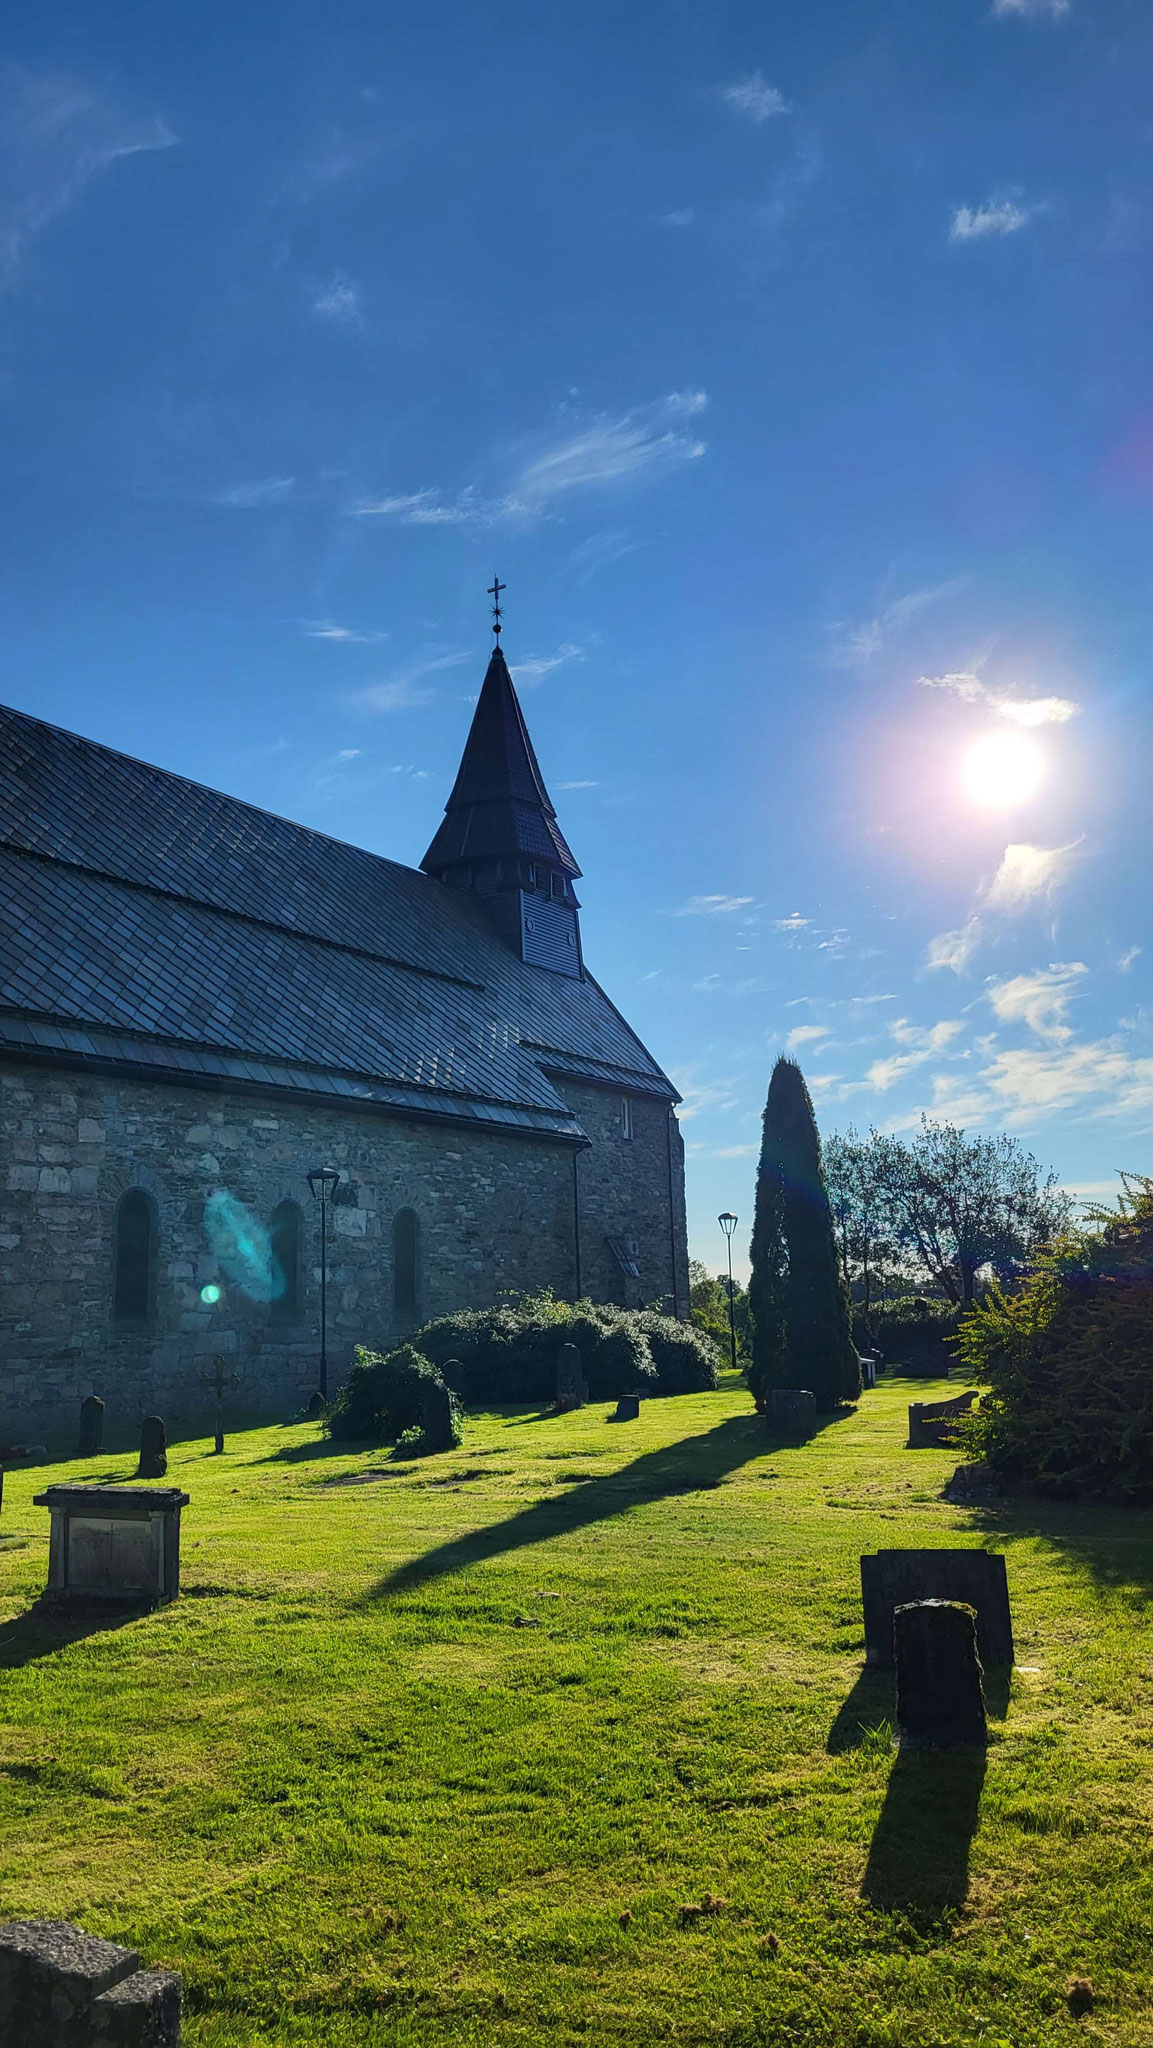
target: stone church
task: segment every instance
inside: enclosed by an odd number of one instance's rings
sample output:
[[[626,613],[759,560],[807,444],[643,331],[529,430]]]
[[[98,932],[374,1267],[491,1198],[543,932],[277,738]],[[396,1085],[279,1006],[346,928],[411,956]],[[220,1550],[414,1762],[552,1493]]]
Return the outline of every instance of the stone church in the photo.
[[[201,1377],[223,1356],[241,1406],[290,1414],[318,1387],[322,1212],[308,1176],[328,1167],[339,1175],[325,1207],[326,1330],[331,1386],[345,1375],[356,1342],[385,1349],[426,1319],[525,1288],[688,1312],[683,1160],[674,1087],[586,968],[575,885],[580,871],[556,820],[498,638],[443,820],[419,868],[400,865],[11,710],[0,712],[0,1438],[72,1423],[83,1395],[99,1392],[112,1419],[201,1408]]]

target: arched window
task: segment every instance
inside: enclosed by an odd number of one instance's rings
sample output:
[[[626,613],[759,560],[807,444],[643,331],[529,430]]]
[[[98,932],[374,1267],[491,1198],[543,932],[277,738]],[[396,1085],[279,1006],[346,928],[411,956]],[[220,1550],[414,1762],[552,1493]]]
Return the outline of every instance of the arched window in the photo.
[[[418,1285],[419,1224],[415,1212],[409,1208],[398,1212],[394,1220],[393,1232],[394,1280],[394,1309],[397,1315],[409,1317],[417,1314]]]
[[[288,1323],[298,1320],[301,1313],[301,1294],[303,1223],[302,1211],[294,1201],[286,1200],[277,1205],[271,1218],[271,1233],[274,1280],[283,1282],[280,1292],[274,1294],[271,1306],[273,1321]]]
[[[114,1266],[114,1317],[120,1323],[142,1323],[147,1321],[152,1309],[155,1244],[155,1212],[151,1197],[141,1189],[131,1189],[120,1198],[116,1214]]]

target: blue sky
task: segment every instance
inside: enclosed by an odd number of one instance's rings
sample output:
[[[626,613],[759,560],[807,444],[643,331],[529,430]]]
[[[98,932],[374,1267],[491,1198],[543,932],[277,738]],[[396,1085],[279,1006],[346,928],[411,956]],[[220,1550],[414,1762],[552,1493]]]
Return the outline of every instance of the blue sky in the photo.
[[[506,647],[563,827],[580,861],[588,962],[685,1092],[692,1248],[719,1262],[718,1208],[749,1218],[760,1109],[773,1054],[797,1051],[826,1127],[909,1127],[923,1109],[1022,1135],[1071,1187],[1094,1189],[1153,1158],[1148,910],[1153,518],[1152,14],[1143,0],[813,0],[813,4],[349,5],[169,9],[104,1],[100,8],[10,6],[0,53],[0,398],[4,437],[2,693],[8,702],[397,858],[418,862],[442,810],[488,652],[486,584],[506,579]]]

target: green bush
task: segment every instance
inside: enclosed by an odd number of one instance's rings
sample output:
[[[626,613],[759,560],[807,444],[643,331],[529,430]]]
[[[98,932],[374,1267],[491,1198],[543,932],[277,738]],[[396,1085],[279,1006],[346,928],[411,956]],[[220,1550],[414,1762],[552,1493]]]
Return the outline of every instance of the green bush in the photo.
[[[1041,1256],[1021,1288],[1012,1295],[994,1287],[960,1325],[958,1352],[974,1378],[990,1389],[963,1430],[963,1442],[1003,1477],[1043,1493],[1135,1502],[1153,1500],[1153,1182],[1130,1176],[1118,1210],[1094,1212],[1097,1231],[1070,1234]]]
[[[959,1306],[943,1300],[916,1296],[897,1297],[881,1309],[874,1309],[870,1318],[872,1344],[879,1348],[886,1361],[921,1373],[936,1374],[944,1372],[955,1361],[955,1342],[963,1312]]]
[[[593,1399],[615,1399],[628,1390],[650,1395],[708,1390],[718,1384],[715,1347],[690,1327],[651,1311],[631,1311],[584,1301],[570,1305],[544,1293],[516,1299],[494,1309],[463,1311],[428,1323],[412,1335],[411,1346],[440,1372],[451,1358],[460,1361],[463,1397],[469,1405],[550,1402],[555,1395],[557,1356],[561,1344],[571,1341],[580,1351],[584,1375]]]
[[[445,1388],[441,1372],[410,1343],[384,1355],[357,1346],[353,1371],[327,1411],[326,1428],[332,1437],[374,1443],[395,1443],[414,1456],[424,1448],[423,1407],[430,1390]],[[461,1442],[460,1411],[455,1397],[450,1395],[451,1437],[454,1444]]]

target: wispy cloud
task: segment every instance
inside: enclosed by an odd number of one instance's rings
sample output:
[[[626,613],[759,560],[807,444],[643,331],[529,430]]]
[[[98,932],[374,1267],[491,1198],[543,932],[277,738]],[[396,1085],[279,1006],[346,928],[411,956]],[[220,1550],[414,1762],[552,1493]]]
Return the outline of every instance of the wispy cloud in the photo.
[[[676,916],[719,915],[730,914],[749,907],[755,903],[754,897],[717,894],[702,894],[693,896],[677,909],[667,914]]]
[[[642,544],[625,530],[605,529],[592,535],[572,549],[565,564],[579,585],[585,585],[602,569],[640,549]]]
[[[1050,963],[1047,968],[992,984],[988,998],[998,1020],[1004,1023],[1023,1022],[1038,1036],[1059,1043],[1067,1042],[1073,1033],[1065,1020],[1069,1005],[1077,991],[1079,980],[1089,972],[1083,962]]]
[[[696,221],[696,213],[693,207],[672,210],[658,216],[659,224],[673,228],[685,228],[690,226]]]
[[[363,327],[363,288],[343,270],[337,270],[325,285],[318,290],[312,300],[312,310],[319,317],[337,324],[352,327]]]
[[[448,526],[491,523],[499,508],[482,502],[475,488],[470,485],[451,499],[438,489],[429,487],[413,492],[360,501],[347,508],[353,515],[418,526]]]
[[[787,916],[773,920],[773,928],[778,931],[794,933],[798,933],[807,929],[811,921],[797,912],[793,912]]]
[[[1048,897],[1066,877],[1076,857],[1079,841],[1062,846],[1044,847],[1023,843],[1008,845],[1001,862],[984,895],[984,902],[989,909],[1009,914],[1023,910],[1040,898]]]
[[[562,643],[551,656],[530,656],[509,668],[516,683],[521,686],[533,686],[558,669],[575,661],[580,662],[586,658],[584,648],[572,643]]]
[[[944,1050],[964,1028],[961,1020],[942,1020],[930,1026],[915,1026],[907,1018],[894,1019],[889,1028],[890,1035],[902,1050],[872,1062],[865,1076],[866,1084],[879,1092],[885,1092],[910,1073],[919,1069]]]
[[[555,786],[562,791],[577,791],[596,788],[602,786],[598,780],[579,779],[559,783]]]
[[[959,974],[966,968],[980,944],[982,933],[980,923],[976,916],[971,916],[962,927],[940,933],[929,941],[926,962],[929,969],[949,969]]]
[[[1070,0],[994,0],[992,12],[996,17],[1011,17],[1058,20],[1068,15],[1071,11]]]
[[[830,1027],[811,1024],[805,1024],[793,1028],[788,1034],[785,1041],[786,1052],[794,1052],[807,1043],[813,1043],[830,1035]]]
[[[710,1156],[720,1159],[733,1159],[757,1156],[760,1149],[756,1143],[751,1142],[729,1146],[715,1148]]]
[[[402,674],[364,687],[351,693],[348,701],[353,708],[372,713],[385,713],[419,706],[431,701],[433,693],[426,678],[461,665],[472,658],[468,651],[462,651],[430,658],[414,665]]]
[[[1012,196],[992,197],[976,208],[961,206],[954,211],[950,227],[949,240],[959,242],[1010,236],[1022,228],[1042,210],[1036,206],[1024,206]]]
[[[969,671],[958,671],[935,677],[923,676],[917,678],[917,687],[944,691],[964,701],[984,706],[999,716],[1025,727],[1066,722],[1078,714],[1082,706],[1072,699],[1055,696],[1012,696],[993,688]]]
[[[693,424],[708,406],[707,395],[700,391],[674,392],[653,403],[616,417],[601,414],[538,455],[524,467],[509,496],[509,509],[539,510],[573,490],[619,482],[642,473],[655,473],[702,457],[706,447]]]
[[[906,593],[882,606],[870,617],[853,627],[840,626],[835,629],[834,659],[838,666],[857,668],[865,666],[890,643],[899,638],[911,621],[928,608],[947,599],[967,586],[970,577],[962,574],[935,585]]]
[[[758,125],[790,111],[789,104],[778,89],[766,80],[758,69],[748,76],[721,90],[721,99],[742,117]]]
[[[10,59],[0,65],[0,230],[0,283],[11,285],[29,244],[74,202],[93,178],[121,159],[170,148],[177,138],[160,117],[132,115],[106,93],[73,74],[33,71]]]
[[[210,502],[219,506],[237,509],[258,509],[287,502],[294,495],[296,480],[293,476],[264,478],[240,483],[212,496]]]
[[[304,630],[308,637],[332,642],[352,644],[379,644],[390,637],[387,632],[380,630],[365,630],[348,627],[329,621],[314,621],[306,624]]]
[[[1139,945],[1133,945],[1121,956],[1117,963],[1117,970],[1122,973],[1127,973],[1141,953],[1143,948]]]

